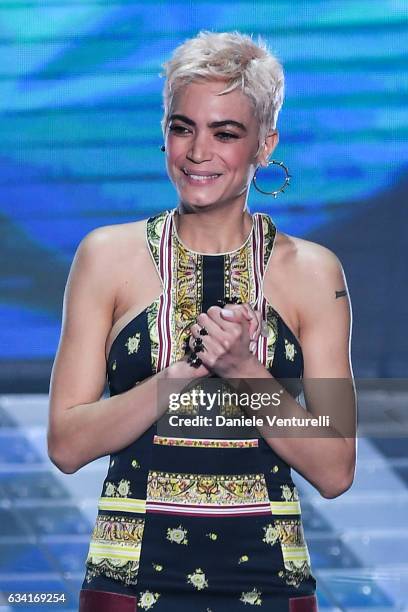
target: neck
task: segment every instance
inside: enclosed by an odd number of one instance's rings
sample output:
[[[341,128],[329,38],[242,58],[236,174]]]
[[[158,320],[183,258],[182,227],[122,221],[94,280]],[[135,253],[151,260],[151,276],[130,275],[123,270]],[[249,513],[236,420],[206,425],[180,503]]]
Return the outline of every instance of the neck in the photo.
[[[246,207],[244,209],[230,206],[222,207],[209,207],[205,209],[193,210],[179,203],[174,219],[179,238],[188,249],[205,254],[225,253],[239,248],[245,241],[251,232],[252,224],[252,217]]]

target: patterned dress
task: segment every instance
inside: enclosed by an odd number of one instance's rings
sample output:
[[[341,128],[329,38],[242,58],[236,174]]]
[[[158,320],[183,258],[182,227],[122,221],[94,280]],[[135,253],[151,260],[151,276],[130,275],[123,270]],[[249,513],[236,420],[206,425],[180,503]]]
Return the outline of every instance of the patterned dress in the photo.
[[[236,612],[254,608],[261,611],[316,610],[315,604],[302,608],[290,608],[292,601],[315,602],[316,581],[311,572],[310,559],[303,531],[298,493],[292,480],[290,466],[277,455],[260,435],[250,438],[210,436],[198,438],[163,435],[155,423],[133,443],[112,455],[98,505],[98,512],[86,562],[86,572],[81,591],[83,597],[101,591],[137,597],[137,610],[173,612],[193,609],[202,612]],[[113,342],[107,361],[107,375],[111,396],[122,393],[184,356],[190,327],[199,314],[221,299],[236,298],[261,310],[269,333],[259,338],[257,357],[275,378],[300,380],[303,373],[302,350],[294,335],[262,294],[263,277],[274,243],[276,228],[268,214],[254,213],[252,231],[244,244],[236,250],[222,254],[200,254],[185,247],[177,235],[173,209],[149,218],[146,223],[147,244],[163,285],[162,294],[122,329]],[[185,413],[192,415],[195,408],[186,406]]]

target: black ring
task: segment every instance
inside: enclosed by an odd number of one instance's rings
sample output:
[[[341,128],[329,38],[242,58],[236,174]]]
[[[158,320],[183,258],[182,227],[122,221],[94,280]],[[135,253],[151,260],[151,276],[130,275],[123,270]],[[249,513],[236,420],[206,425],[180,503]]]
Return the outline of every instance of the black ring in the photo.
[[[192,352],[188,358],[187,361],[190,365],[191,366],[195,368],[198,368],[202,363],[201,359],[199,358],[195,352]]]
[[[217,304],[222,308],[226,306],[227,303],[238,304],[243,304],[243,303],[237,296],[233,296],[230,298],[225,299],[227,300],[221,299],[217,300]]]
[[[203,338],[199,337],[194,339],[193,348],[193,350],[197,353],[205,350],[202,339]]]

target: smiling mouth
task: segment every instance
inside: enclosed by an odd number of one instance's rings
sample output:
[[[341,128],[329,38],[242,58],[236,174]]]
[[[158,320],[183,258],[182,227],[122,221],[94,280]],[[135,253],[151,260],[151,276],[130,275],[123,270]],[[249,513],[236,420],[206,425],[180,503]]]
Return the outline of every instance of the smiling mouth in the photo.
[[[214,180],[218,178],[222,174],[214,173],[215,174],[203,173],[197,174],[188,172],[185,168],[182,168],[182,171],[185,176],[189,179],[194,182],[198,182],[202,183]]]

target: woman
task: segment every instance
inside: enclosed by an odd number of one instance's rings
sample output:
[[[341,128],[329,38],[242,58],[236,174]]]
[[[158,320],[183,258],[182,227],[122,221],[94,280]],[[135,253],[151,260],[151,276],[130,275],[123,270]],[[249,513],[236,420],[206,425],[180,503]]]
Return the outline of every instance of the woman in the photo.
[[[202,33],[178,47],[166,66],[163,129],[168,174],[178,194],[178,206],[143,221],[99,228],[87,235],[78,248],[69,277],[64,302],[63,330],[51,380],[48,444],[51,459],[64,473],[72,473],[99,456],[110,455],[109,471],[104,482],[80,597],[80,611],[140,610],[233,612],[251,606],[274,611],[317,611],[316,586],[304,537],[297,491],[290,476],[291,466],[309,480],[325,498],[336,497],[349,488],[354,477],[355,440],[336,437],[225,436],[221,440],[211,427],[200,437],[162,435],[156,423],[169,411],[168,397],[156,393],[160,382],[181,393],[187,381],[212,378],[261,379],[277,385],[277,379],[324,378],[352,379],[349,357],[350,309],[342,267],[334,253],[319,245],[278,232],[269,215],[249,213],[246,199],[255,170],[266,165],[279,140],[276,124],[283,97],[283,71],[264,45],[238,33]],[[308,411],[313,415],[323,412],[316,393],[305,387]],[[286,390],[282,409],[300,417],[303,409]],[[111,397],[100,400],[107,373]],[[190,403],[182,414],[195,415],[195,408]]]

